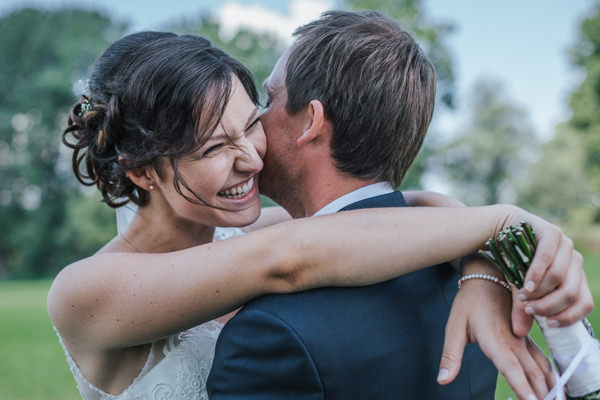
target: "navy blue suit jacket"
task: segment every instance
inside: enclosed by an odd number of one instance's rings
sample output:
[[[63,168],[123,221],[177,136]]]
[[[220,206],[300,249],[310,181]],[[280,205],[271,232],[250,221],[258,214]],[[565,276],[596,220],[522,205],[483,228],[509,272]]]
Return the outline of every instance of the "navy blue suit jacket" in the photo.
[[[218,339],[215,358],[208,382],[210,399],[428,399],[494,399],[497,371],[476,345],[467,346],[460,374],[451,385],[441,386],[436,381],[443,344],[445,326],[456,290],[458,274],[447,263],[425,269],[382,283],[364,287],[340,288],[323,288],[294,294],[265,296],[248,304],[226,325]],[[360,201],[344,209],[406,206],[400,191]]]

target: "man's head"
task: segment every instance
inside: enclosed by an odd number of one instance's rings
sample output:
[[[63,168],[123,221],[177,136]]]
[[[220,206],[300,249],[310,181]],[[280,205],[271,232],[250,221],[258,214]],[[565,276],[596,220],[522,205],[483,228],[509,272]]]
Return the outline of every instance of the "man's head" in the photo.
[[[283,163],[270,163],[270,159],[293,159],[294,147],[307,124],[301,117],[307,110],[312,112],[315,104],[321,104],[325,119],[331,125],[330,156],[336,168],[345,175],[372,181],[385,181],[397,188],[420,149],[433,112],[435,96],[435,70],[413,38],[389,18],[373,11],[357,12],[329,11],[319,19],[297,29],[295,33],[297,40],[283,56],[265,84],[272,103],[263,117],[270,147],[265,162],[266,175],[280,174],[284,168]],[[270,170],[272,164],[278,171]]]

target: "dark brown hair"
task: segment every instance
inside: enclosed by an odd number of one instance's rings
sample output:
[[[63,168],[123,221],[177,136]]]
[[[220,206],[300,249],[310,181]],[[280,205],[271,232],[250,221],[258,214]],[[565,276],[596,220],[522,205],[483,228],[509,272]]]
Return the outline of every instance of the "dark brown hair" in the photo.
[[[297,38],[291,50],[286,66],[286,84],[288,93],[287,112],[293,115],[316,98],[323,103],[326,115],[333,122],[332,155],[338,168],[342,171],[358,177],[389,182],[393,187],[398,187],[421,147],[433,112],[435,97],[436,74],[433,67],[411,35],[399,27],[397,23],[381,14],[371,11],[355,12],[331,11],[323,14],[321,18],[297,29],[294,34]]]
[[[125,37],[112,44],[98,60],[89,83],[89,92],[71,109],[67,127],[62,135],[63,143],[73,149],[72,166],[78,180],[87,186],[97,185],[106,204],[116,208],[130,201],[142,207],[150,201],[148,192],[134,184],[125,172],[136,167],[152,166],[162,180],[164,172],[161,168],[163,158],[169,159],[174,171],[173,183],[178,193],[190,201],[199,204],[205,204],[178,173],[178,165],[183,156],[192,152],[204,143],[219,124],[230,95],[234,75],[239,78],[252,101],[258,104],[258,95],[250,72],[240,63],[212,45],[206,38],[162,32],[140,32]],[[187,189],[194,197],[183,194],[181,186]]]

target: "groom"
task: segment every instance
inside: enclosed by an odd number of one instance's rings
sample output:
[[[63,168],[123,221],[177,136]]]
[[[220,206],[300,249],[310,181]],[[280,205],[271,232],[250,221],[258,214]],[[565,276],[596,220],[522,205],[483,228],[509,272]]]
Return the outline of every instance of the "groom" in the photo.
[[[432,114],[435,96],[435,71],[413,39],[388,18],[372,12],[354,13],[337,11],[297,30],[298,40],[281,58],[265,83],[270,103],[262,118],[268,138],[268,150],[261,178],[261,190],[280,204],[295,218],[326,214],[360,208],[406,206],[403,194],[395,191],[420,149]],[[429,268],[383,283],[366,287],[318,289],[296,294],[267,296],[250,303],[229,322],[220,335],[208,387],[211,399],[322,399],[493,399],[497,372],[476,345],[468,345],[460,373],[450,385],[442,386],[436,383],[445,327],[456,288],[457,274],[448,264]]]

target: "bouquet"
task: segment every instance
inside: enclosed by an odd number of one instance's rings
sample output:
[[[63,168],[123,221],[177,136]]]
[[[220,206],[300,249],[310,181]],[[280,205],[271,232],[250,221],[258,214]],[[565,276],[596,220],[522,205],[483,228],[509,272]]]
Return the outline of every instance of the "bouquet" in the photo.
[[[562,397],[562,389],[566,383],[567,389],[567,395],[570,399],[593,400],[600,400],[600,343],[594,337],[592,328],[585,319],[567,327],[549,327],[544,317],[534,316],[546,340],[552,356],[561,374],[555,387],[547,398]],[[480,252],[487,258],[501,269],[507,280],[520,289],[523,285],[524,278],[535,253],[537,243],[531,227],[526,223],[522,223],[505,228],[496,238],[492,238],[485,242],[490,252]]]

